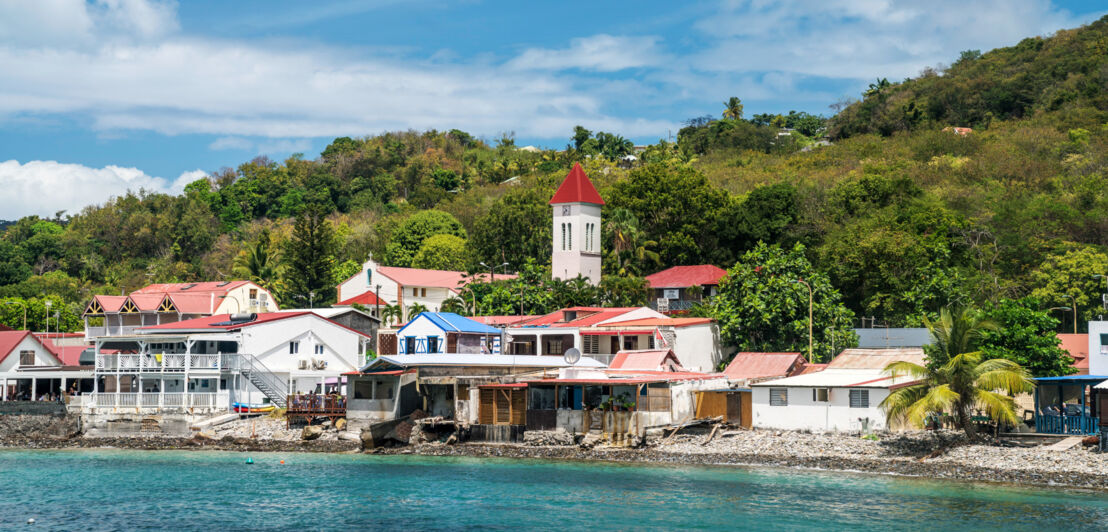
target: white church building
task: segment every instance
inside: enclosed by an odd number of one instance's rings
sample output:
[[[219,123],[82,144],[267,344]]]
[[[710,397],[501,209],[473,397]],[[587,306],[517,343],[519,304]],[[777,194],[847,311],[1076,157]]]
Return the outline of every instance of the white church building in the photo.
[[[553,209],[553,227],[552,278],[567,280],[582,276],[597,286],[601,278],[601,209],[605,202],[577,162],[549,202]]]

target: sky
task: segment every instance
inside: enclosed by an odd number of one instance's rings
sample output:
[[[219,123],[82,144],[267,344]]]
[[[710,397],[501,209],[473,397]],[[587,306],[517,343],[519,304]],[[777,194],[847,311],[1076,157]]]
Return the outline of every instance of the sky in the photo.
[[[963,49],[987,50],[1094,21],[1108,12],[1103,2],[1091,0],[803,0],[521,2],[390,0],[301,1],[297,0],[182,1],[162,0],[5,0],[0,3],[0,219],[78,211],[133,189],[177,193],[189,182],[264,154],[277,161],[297,152],[314,159],[335,136],[371,136],[390,130],[460,129],[490,140],[512,132],[520,145],[564,148],[575,125],[617,133],[642,144],[671,137],[688,118],[721,112],[728,96],[741,97],[747,114],[799,111],[828,115],[831,103],[856,96],[878,76],[896,80],[917,75],[925,67],[952,63]]]

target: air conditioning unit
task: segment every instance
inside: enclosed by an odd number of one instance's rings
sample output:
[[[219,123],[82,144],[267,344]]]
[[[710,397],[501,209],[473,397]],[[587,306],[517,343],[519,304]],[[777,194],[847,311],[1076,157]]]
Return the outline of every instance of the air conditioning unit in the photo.
[[[309,362],[308,360],[300,359],[298,367],[300,370],[304,370],[308,369]]]

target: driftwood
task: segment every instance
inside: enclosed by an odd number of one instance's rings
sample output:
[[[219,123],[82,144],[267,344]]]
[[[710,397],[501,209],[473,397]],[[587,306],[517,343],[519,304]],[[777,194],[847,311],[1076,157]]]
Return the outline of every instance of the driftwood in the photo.
[[[691,420],[692,414],[690,414],[683,422],[672,426],[673,430],[669,434],[663,438],[662,443],[666,443],[674,437],[678,431],[684,428],[701,425],[709,423],[720,423],[724,417],[720,416],[710,418]]]
[[[718,423],[714,425],[712,430],[705,441],[701,444],[702,446],[706,445],[711,442],[714,437],[722,424]]]

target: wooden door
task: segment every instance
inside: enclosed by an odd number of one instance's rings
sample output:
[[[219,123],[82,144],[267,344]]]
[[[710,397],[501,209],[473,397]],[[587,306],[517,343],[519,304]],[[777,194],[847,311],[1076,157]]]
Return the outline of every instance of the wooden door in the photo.
[[[732,423],[741,424],[742,420],[742,410],[741,395],[737,393],[730,393],[726,395],[726,421]]]

